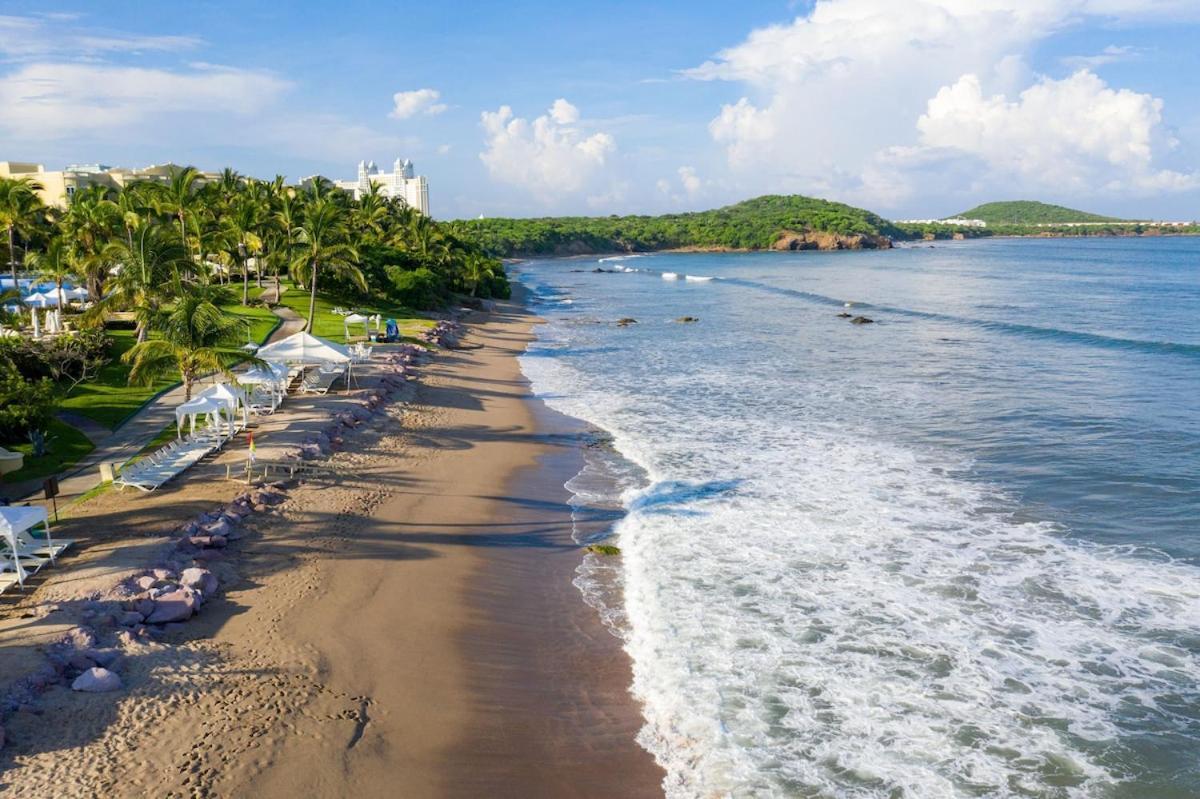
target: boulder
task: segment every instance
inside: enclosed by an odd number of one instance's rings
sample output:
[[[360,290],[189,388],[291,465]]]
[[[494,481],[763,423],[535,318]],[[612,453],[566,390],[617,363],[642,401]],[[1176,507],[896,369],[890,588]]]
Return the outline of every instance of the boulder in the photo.
[[[196,594],[191,588],[181,587],[175,591],[163,595],[154,600],[154,611],[146,617],[147,623],[157,624],[187,620],[192,616],[199,604]]]
[[[193,544],[195,539],[214,536],[222,536],[228,534],[232,527],[228,518],[223,518],[205,527],[203,536],[192,536]]]
[[[699,318],[690,316],[683,316],[674,320],[679,323],[694,323],[700,321]]]
[[[852,314],[843,311],[837,314],[838,319],[839,318],[851,318]]]
[[[158,579],[150,575],[146,575],[136,579],[135,582],[136,587],[143,591],[152,589],[158,582]]]
[[[72,690],[86,692],[107,692],[119,690],[123,687],[119,675],[102,667],[92,667],[77,677],[72,684]]]
[[[134,607],[134,611],[145,617],[150,615],[153,611],[155,606],[154,600],[147,598],[139,599]]]
[[[222,548],[226,546],[228,539],[226,535],[213,535],[193,536],[187,539],[188,543],[193,546],[203,548],[209,547]]]
[[[206,596],[212,596],[216,591],[219,584],[217,577],[210,570],[194,567],[183,569],[179,580],[183,586],[197,590]]]
[[[125,627],[131,627],[142,623],[145,620],[143,614],[135,610],[126,611],[119,615],[116,620],[119,625]]]
[[[851,324],[860,325],[866,324],[870,324],[874,322],[874,320],[864,316],[857,316],[851,319]]]
[[[617,326],[627,326],[638,323],[638,320],[631,318],[621,318],[616,322]]]

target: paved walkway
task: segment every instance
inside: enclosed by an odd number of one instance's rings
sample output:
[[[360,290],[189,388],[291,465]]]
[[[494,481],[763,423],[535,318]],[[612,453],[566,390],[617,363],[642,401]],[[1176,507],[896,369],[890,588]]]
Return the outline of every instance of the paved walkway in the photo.
[[[165,428],[175,422],[174,409],[184,401],[184,389],[180,385],[156,397],[109,435],[101,439],[95,449],[66,472],[59,475],[59,505],[69,502],[100,484],[99,464],[107,462],[122,464],[135,456]],[[306,320],[290,308],[278,307],[271,310],[283,321],[266,342],[271,343],[301,330]],[[42,481],[36,481],[0,486],[1,495],[13,501],[40,498]],[[84,430],[85,434],[92,438],[90,430]]]

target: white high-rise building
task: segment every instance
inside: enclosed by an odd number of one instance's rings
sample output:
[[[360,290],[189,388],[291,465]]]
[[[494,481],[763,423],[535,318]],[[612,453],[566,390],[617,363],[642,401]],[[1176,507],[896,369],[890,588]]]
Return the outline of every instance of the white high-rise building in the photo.
[[[409,206],[427,216],[429,215],[428,185],[425,176],[415,176],[412,161],[397,158],[394,162],[392,173],[383,173],[373,161],[360,161],[358,165],[358,174],[356,180],[336,181],[335,186],[352,194],[357,199],[368,191],[371,183],[379,184],[381,193],[388,198],[397,198],[403,201]]]

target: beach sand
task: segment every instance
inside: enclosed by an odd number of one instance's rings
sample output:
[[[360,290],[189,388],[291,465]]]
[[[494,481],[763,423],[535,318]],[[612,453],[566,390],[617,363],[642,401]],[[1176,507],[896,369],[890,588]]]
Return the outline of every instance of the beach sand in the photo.
[[[661,796],[662,771],[634,739],[642,718],[629,693],[628,658],[570,582],[581,555],[572,541],[564,481],[579,467],[577,429],[530,398],[516,360],[529,338],[533,319],[516,303],[505,303],[472,324],[461,349],[442,353],[426,368],[412,403],[394,406],[351,436],[332,462],[349,474],[336,482],[314,481],[294,490],[280,517],[255,520],[237,558],[238,579],[186,626],[129,654],[123,671],[129,688],[121,695],[80,695],[58,687],[44,695],[42,715],[16,713],[5,726],[14,745],[3,753],[0,787],[16,796],[94,796],[626,797]]]

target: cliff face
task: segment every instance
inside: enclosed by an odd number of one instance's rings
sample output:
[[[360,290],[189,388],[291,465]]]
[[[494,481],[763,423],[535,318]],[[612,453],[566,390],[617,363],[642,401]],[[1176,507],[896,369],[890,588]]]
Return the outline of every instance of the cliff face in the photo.
[[[772,249],[780,251],[813,250],[850,250],[873,249],[890,249],[892,245],[891,239],[885,236],[877,235],[853,234],[846,235],[817,231],[796,232],[792,231],[783,231],[773,245]]]

